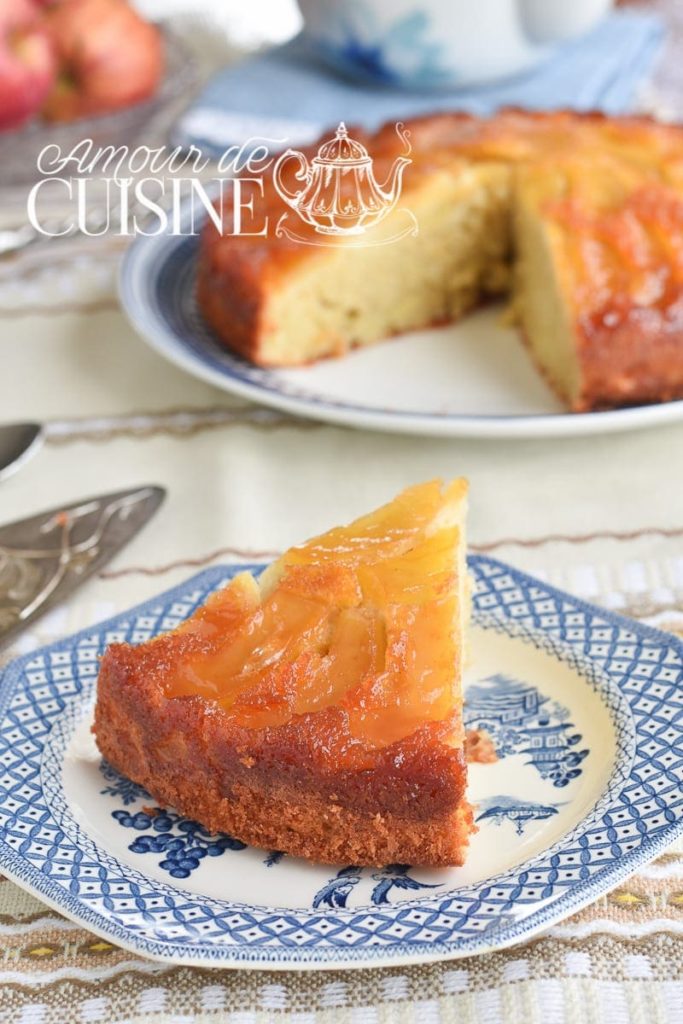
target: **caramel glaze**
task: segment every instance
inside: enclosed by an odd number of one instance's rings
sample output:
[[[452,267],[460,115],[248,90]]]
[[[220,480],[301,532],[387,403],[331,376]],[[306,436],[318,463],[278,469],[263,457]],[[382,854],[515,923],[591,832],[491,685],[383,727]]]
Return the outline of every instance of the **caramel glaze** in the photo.
[[[505,162],[514,170],[539,164],[560,182],[565,195],[539,202],[538,212],[556,233],[556,255],[562,270],[563,295],[571,310],[583,381],[574,406],[580,410],[671,399],[683,395],[683,131],[679,126],[658,124],[644,117],[607,118],[599,114],[541,113],[507,110],[486,121],[458,113],[424,116],[408,122],[413,150],[404,178],[403,197],[409,207],[410,192],[440,169],[452,170],[483,161]],[[320,255],[317,249],[274,234],[274,225],[287,209],[267,176],[262,212],[269,217],[270,235],[266,239],[222,234],[209,223],[202,233],[198,286],[198,301],[207,319],[227,345],[256,363],[260,362],[259,337],[266,323],[268,296],[290,270]],[[404,146],[391,123],[373,135],[353,127],[349,133],[365,145],[374,160],[374,175],[381,184]],[[611,163],[616,188],[595,188],[595,180],[608,177]],[[297,232],[312,235],[314,230],[296,219]],[[317,143],[303,150],[310,160],[317,152]]]
[[[439,170],[465,166],[470,162],[504,162],[514,164],[532,161],[550,153],[558,161],[582,152],[588,157],[607,152],[618,159],[629,162],[642,173],[659,177],[666,162],[677,162],[683,173],[683,131],[676,127],[659,125],[645,118],[608,119],[598,114],[581,115],[569,112],[545,114],[507,110],[487,121],[464,114],[441,114],[424,116],[407,121],[412,149],[410,166],[406,169],[402,194],[404,199],[427,178]],[[261,216],[253,226],[260,229],[267,215],[270,229],[269,237],[220,234],[211,222],[206,224],[202,238],[202,255],[207,269],[223,274],[232,271],[236,261],[247,293],[261,282],[267,287],[275,282],[277,275],[298,262],[316,258],[319,253],[286,236],[274,236],[274,227],[280,217],[290,211],[275,189],[270,174],[264,177],[264,198],[256,203]],[[354,126],[350,132],[372,155],[375,179],[381,183],[387,178],[395,158],[405,151],[393,124],[386,124],[374,135]],[[315,239],[313,228],[297,219],[297,233]],[[229,231],[231,208],[228,195],[224,212],[224,230]],[[315,156],[318,147],[317,143],[300,150],[310,160]]]

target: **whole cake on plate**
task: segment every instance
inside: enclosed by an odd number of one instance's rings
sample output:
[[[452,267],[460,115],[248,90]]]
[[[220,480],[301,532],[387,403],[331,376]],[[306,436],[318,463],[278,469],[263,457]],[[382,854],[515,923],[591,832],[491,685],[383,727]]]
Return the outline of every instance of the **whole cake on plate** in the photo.
[[[267,237],[228,234],[209,221],[202,233],[198,272],[198,302],[205,317],[225,345],[260,366],[298,366],[412,329],[452,321],[491,296],[511,294],[514,315],[539,370],[572,410],[583,411],[683,398],[683,128],[640,118],[506,110],[488,120],[457,114],[439,114],[408,121],[411,151],[406,159],[406,137],[389,124],[373,135],[341,126],[334,137],[283,165],[277,184],[267,177],[263,213],[270,225]],[[382,238],[403,235],[389,244],[358,244],[358,235],[342,226],[385,203],[392,206],[381,224]],[[404,233],[406,210],[417,222],[417,231]],[[331,244],[326,220],[343,228]],[[291,196],[305,192],[305,201],[291,212]],[[294,230],[276,231],[286,213]],[[400,198],[397,162],[404,167]]]
[[[408,489],[380,510],[289,550],[256,580],[249,573],[238,574],[178,628],[137,646],[113,643],[103,656],[99,675],[94,729],[100,753],[119,771],[144,786],[161,805],[173,807],[213,830],[226,831],[242,841],[323,862],[381,866],[393,862],[433,865],[461,865],[473,825],[467,798],[461,683],[468,606],[465,549],[466,483],[458,479],[446,487],[438,480]]]

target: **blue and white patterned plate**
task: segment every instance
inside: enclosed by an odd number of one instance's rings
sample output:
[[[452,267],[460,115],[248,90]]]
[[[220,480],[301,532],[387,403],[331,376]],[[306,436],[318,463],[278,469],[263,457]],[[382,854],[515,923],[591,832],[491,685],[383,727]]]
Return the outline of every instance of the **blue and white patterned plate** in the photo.
[[[586,414],[568,413],[534,368],[515,330],[501,326],[500,309],[482,309],[452,326],[414,332],[349,354],[342,359],[326,359],[314,365],[292,369],[267,369],[256,367],[225,349],[204,321],[196,305],[195,282],[199,240],[195,236],[161,235],[137,238],[123,258],[120,280],[120,299],[134,327],[150,346],[181,369],[226,391],[300,416],[367,429],[440,436],[519,438],[602,433],[655,425],[683,419],[683,401]],[[188,230],[187,214],[180,227]]]
[[[229,836],[212,834],[172,811],[154,807],[152,798],[101,761],[90,732],[98,658],[111,641],[137,642],[174,626],[242,566],[211,568],[161,596],[96,627],[21,658],[5,669],[0,684],[0,866],[9,876],[66,915],[113,942],[150,957],[187,964],[294,969],[398,964],[474,954],[519,942],[593,900],[665,848],[683,829],[683,645],[671,636],[592,607],[492,559],[474,556],[469,562],[475,580],[472,664],[466,681],[467,725],[487,728],[498,747],[498,763],[472,766],[470,791],[479,827],[464,869],[426,870],[395,864],[381,870],[317,866],[271,851],[251,849]]]

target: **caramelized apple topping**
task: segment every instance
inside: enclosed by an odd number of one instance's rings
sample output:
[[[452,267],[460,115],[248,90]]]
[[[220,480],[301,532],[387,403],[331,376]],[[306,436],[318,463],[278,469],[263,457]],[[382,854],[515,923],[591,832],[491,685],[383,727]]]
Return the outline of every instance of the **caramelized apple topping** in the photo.
[[[459,674],[459,651],[455,636],[460,615],[457,552],[460,527],[438,519],[450,496],[437,481],[407,490],[396,501],[373,514],[289,551],[264,580],[263,595],[249,575],[238,576],[179,628],[197,640],[164,684],[165,695],[174,698],[200,696],[217,702],[237,724],[249,728],[275,727],[288,723],[294,716],[311,715],[333,706],[345,711],[350,736],[375,746],[384,746],[404,737],[425,723],[443,721],[453,711],[454,680]]]

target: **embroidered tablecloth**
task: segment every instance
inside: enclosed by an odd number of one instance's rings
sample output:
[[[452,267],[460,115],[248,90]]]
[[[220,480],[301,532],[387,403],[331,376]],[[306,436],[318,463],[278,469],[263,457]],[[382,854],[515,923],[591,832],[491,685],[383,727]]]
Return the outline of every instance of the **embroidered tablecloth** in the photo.
[[[48,422],[48,442],[36,458],[0,487],[0,517],[4,522],[89,493],[153,482],[168,488],[168,499],[154,520],[110,565],[0,657],[4,659],[99,620],[178,582],[200,567],[226,560],[268,558],[291,543],[378,504],[409,483],[435,476],[467,475],[472,485],[471,547],[499,556],[583,597],[683,635],[683,424],[606,437],[507,442],[440,440],[381,435],[315,424],[241,402],[181,374],[140,343],[118,309],[112,286],[118,245],[108,241],[58,244],[0,268],[0,408],[3,421],[35,417]],[[258,1024],[282,1019],[300,1024],[410,1022],[590,1022],[594,1024],[679,1024],[683,1019],[683,844],[679,844],[610,894],[528,943],[498,953],[426,966],[341,972],[272,973],[174,968],[138,958],[86,932],[6,880],[0,881],[0,1021],[15,1024],[157,1022]],[[659,79],[680,89],[680,63],[670,57]]]

